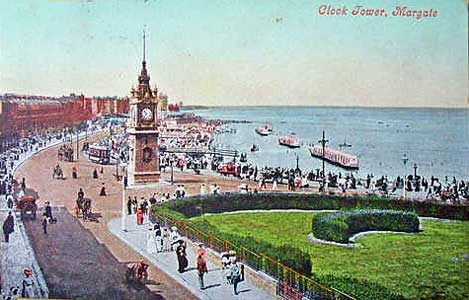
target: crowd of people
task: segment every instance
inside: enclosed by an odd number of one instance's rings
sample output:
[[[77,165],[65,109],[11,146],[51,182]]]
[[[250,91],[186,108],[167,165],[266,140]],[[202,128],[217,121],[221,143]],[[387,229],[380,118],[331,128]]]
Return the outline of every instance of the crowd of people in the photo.
[[[167,172],[169,167],[176,168],[183,172],[189,172],[193,170],[198,175],[202,169],[212,174],[217,174],[224,177],[231,176],[244,180],[257,183],[257,187],[252,192],[263,190],[267,189],[267,183],[271,183],[270,190],[277,190],[280,185],[285,185],[288,191],[312,191],[316,189],[320,192],[332,191],[345,193],[349,191],[366,194],[378,194],[385,197],[402,197],[404,187],[406,191],[406,198],[424,201],[428,199],[442,201],[449,204],[464,203],[469,200],[469,181],[459,180],[446,178],[442,180],[433,176],[429,178],[422,176],[409,175],[405,178],[398,176],[392,179],[386,176],[376,177],[370,174],[363,178],[358,178],[353,172],[339,173],[328,172],[324,175],[320,169],[306,170],[266,166],[261,168],[251,163],[243,156],[242,162],[231,158],[227,161],[223,155],[217,154],[212,144],[215,135],[223,131],[222,122],[210,124],[201,120],[187,124],[183,126],[177,125],[167,127],[165,132],[180,133],[176,136],[162,138],[162,149],[176,148],[181,149],[203,149],[201,152],[182,151],[177,153],[162,151],[160,157],[160,167],[163,172]],[[241,187],[240,192],[246,191],[245,187]]]
[[[187,250],[187,242],[184,237],[180,234],[177,227],[166,224],[157,220],[153,220],[153,222],[149,222],[148,229],[146,236],[146,242],[147,252],[152,255],[156,255],[163,253],[174,252],[176,256],[178,264],[177,269],[179,273],[187,272],[189,264],[194,264],[197,271],[199,286],[202,291],[206,287],[204,279],[204,275],[208,273],[207,260],[207,252],[203,243],[198,243],[196,254],[196,261],[191,263],[188,259]],[[225,283],[233,285],[234,294],[238,294],[237,285],[244,280],[244,266],[238,263],[235,252],[231,251],[230,252],[221,254],[221,261],[224,279]]]
[[[15,199],[25,195],[26,189],[26,183],[24,178],[20,181],[15,179],[14,174],[15,167],[19,161],[21,156],[38,149],[40,147],[44,147],[54,139],[54,134],[43,134],[29,137],[20,140],[9,149],[0,154],[0,196],[1,206],[5,206],[8,211],[2,225],[3,237],[3,242],[10,243],[10,235],[14,233],[15,229],[15,221],[14,212],[16,205]],[[32,275],[34,274],[30,268],[24,268],[23,271],[21,285],[8,287],[3,286],[0,273],[0,291],[2,295],[11,295],[9,297],[20,297],[27,298],[34,297],[33,283]],[[52,214],[51,210],[46,208],[44,217]],[[20,190],[15,193],[15,186]]]

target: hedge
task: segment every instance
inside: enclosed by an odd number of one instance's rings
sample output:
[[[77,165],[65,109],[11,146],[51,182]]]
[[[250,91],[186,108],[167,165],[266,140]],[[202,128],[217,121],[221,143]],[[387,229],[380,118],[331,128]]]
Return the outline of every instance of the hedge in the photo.
[[[199,216],[205,213],[218,213],[245,210],[293,209],[316,210],[340,210],[363,209],[388,209],[412,212],[420,216],[433,217],[461,220],[469,220],[469,205],[448,205],[432,201],[415,201],[391,199],[372,196],[343,196],[314,194],[262,193],[260,194],[230,194],[201,197],[191,197],[169,202],[158,209],[172,218],[179,220]],[[311,257],[306,253],[300,250],[286,246],[280,247],[274,246],[269,243],[256,240],[251,237],[241,237],[225,233],[221,233],[207,223],[203,224],[192,222],[193,225],[201,230],[212,233],[235,244],[276,259],[299,272],[312,278],[326,286],[332,286],[362,299],[405,299],[402,295],[397,294],[374,282],[353,278],[339,274],[311,274]],[[253,266],[256,262],[247,261]]]
[[[256,253],[261,253],[264,255],[274,259],[304,275],[309,276],[311,275],[312,266],[309,253],[308,253],[297,248],[285,245],[283,246],[275,246],[267,242],[254,239],[252,236],[246,236],[244,237],[232,234],[221,232],[216,228],[204,220],[194,222],[189,220],[189,224],[206,233],[212,234],[217,237],[229,241],[235,245],[239,245]],[[266,270],[268,274],[278,277],[278,270],[276,267],[269,271],[269,264],[266,262],[258,262],[253,257],[251,262],[248,258],[248,264],[255,266],[262,267]],[[284,255],[288,252],[288,256]]]
[[[217,228],[209,224],[206,220],[199,220],[195,221],[189,221],[190,224],[198,229],[229,241],[234,244],[241,245],[246,248],[257,253],[262,253],[267,256],[273,258],[294,269],[298,272],[326,286],[332,286],[337,289],[345,292],[350,295],[354,295],[358,299],[395,300],[406,299],[402,296],[375,282],[371,282],[365,279],[359,279],[340,274],[317,274],[311,272],[311,257],[309,253],[300,250],[289,246],[275,246],[269,243],[263,241],[255,240],[252,236],[242,237],[232,234],[220,232]],[[246,257],[246,263],[250,265],[261,269],[268,274],[280,279],[279,269],[265,261],[261,262],[255,261],[255,258],[250,257]]]
[[[265,209],[294,209],[317,210],[339,210],[362,209],[386,209],[413,212],[420,216],[462,220],[469,221],[469,206],[460,204],[458,205],[449,205],[432,201],[415,201],[384,198],[373,196],[338,196],[332,195],[276,193],[273,194],[263,193],[261,194],[237,194],[221,195],[206,197],[195,197],[187,198],[167,203],[165,206],[173,210],[177,211],[190,218],[198,216],[204,213],[218,213],[230,211]]]
[[[345,275],[329,274],[319,274],[313,273],[310,277],[314,280],[328,286],[332,286],[337,289],[352,295],[357,299],[389,300],[402,300],[407,299],[402,295],[392,291],[376,282],[371,282],[365,279],[359,279]]]
[[[381,231],[416,232],[419,230],[419,220],[417,214],[392,210],[380,210],[372,209],[370,210],[360,210],[342,211],[334,213],[325,213],[317,215],[312,219],[312,229],[315,237],[321,239],[331,241],[344,243],[348,242],[349,238],[359,232],[370,231],[374,230]]]

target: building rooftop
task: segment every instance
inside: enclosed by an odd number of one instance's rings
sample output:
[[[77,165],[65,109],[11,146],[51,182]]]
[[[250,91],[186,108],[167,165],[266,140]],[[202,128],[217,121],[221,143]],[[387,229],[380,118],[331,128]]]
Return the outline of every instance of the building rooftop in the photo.
[[[6,94],[0,95],[0,101],[5,102],[23,104],[60,104],[72,101],[76,99],[76,95],[72,94],[69,96],[53,97],[47,96],[29,95],[25,95],[9,93],[4,93]]]

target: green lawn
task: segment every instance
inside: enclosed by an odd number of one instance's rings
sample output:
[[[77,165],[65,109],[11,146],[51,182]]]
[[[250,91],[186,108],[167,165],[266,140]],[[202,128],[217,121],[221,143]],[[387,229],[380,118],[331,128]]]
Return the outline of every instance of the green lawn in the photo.
[[[381,234],[376,234],[363,237],[357,241],[363,246],[359,248],[347,248],[336,246],[314,244],[307,241],[306,237],[311,231],[311,220],[314,213],[292,212],[278,212],[274,213],[246,213],[207,215],[192,219],[193,223],[204,219],[223,232],[245,236],[250,235],[256,239],[263,240],[277,245],[284,244],[292,245],[307,251],[312,255],[313,271],[325,274],[330,273],[340,273],[377,282],[409,298],[420,299],[469,299],[469,260],[462,261],[462,254],[469,254],[469,222],[442,222],[426,220],[422,222],[424,231],[415,235]],[[453,262],[453,256],[459,257],[458,262]]]

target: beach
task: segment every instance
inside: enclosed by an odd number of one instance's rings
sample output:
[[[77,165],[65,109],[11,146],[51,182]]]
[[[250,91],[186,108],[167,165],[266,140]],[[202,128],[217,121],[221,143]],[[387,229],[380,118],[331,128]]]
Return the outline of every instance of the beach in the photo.
[[[208,119],[235,120],[248,122],[227,124],[224,129],[234,129],[235,133],[229,130],[215,136],[213,144],[219,147],[247,153],[248,161],[260,167],[268,166],[273,167],[295,168],[298,154],[300,168],[307,171],[321,168],[321,160],[311,157],[307,147],[311,143],[318,144],[324,129],[329,147],[340,150],[339,145],[345,143],[353,146],[342,150],[359,158],[359,170],[353,173],[363,179],[369,174],[377,176],[386,175],[392,177],[414,174],[414,165],[417,165],[417,174],[429,177],[433,175],[440,178],[447,176],[467,180],[469,176],[469,133],[467,109],[407,108],[360,108],[320,107],[280,107],[212,107],[187,111]],[[293,134],[297,136],[303,146],[297,149],[289,149],[278,144],[278,136]],[[268,122],[273,125],[273,133],[265,138],[255,133],[255,128]],[[345,174],[350,172],[326,163],[326,171]],[[254,143],[259,147],[259,151],[251,154],[250,149]],[[405,166],[402,159],[405,153],[408,159]]]

